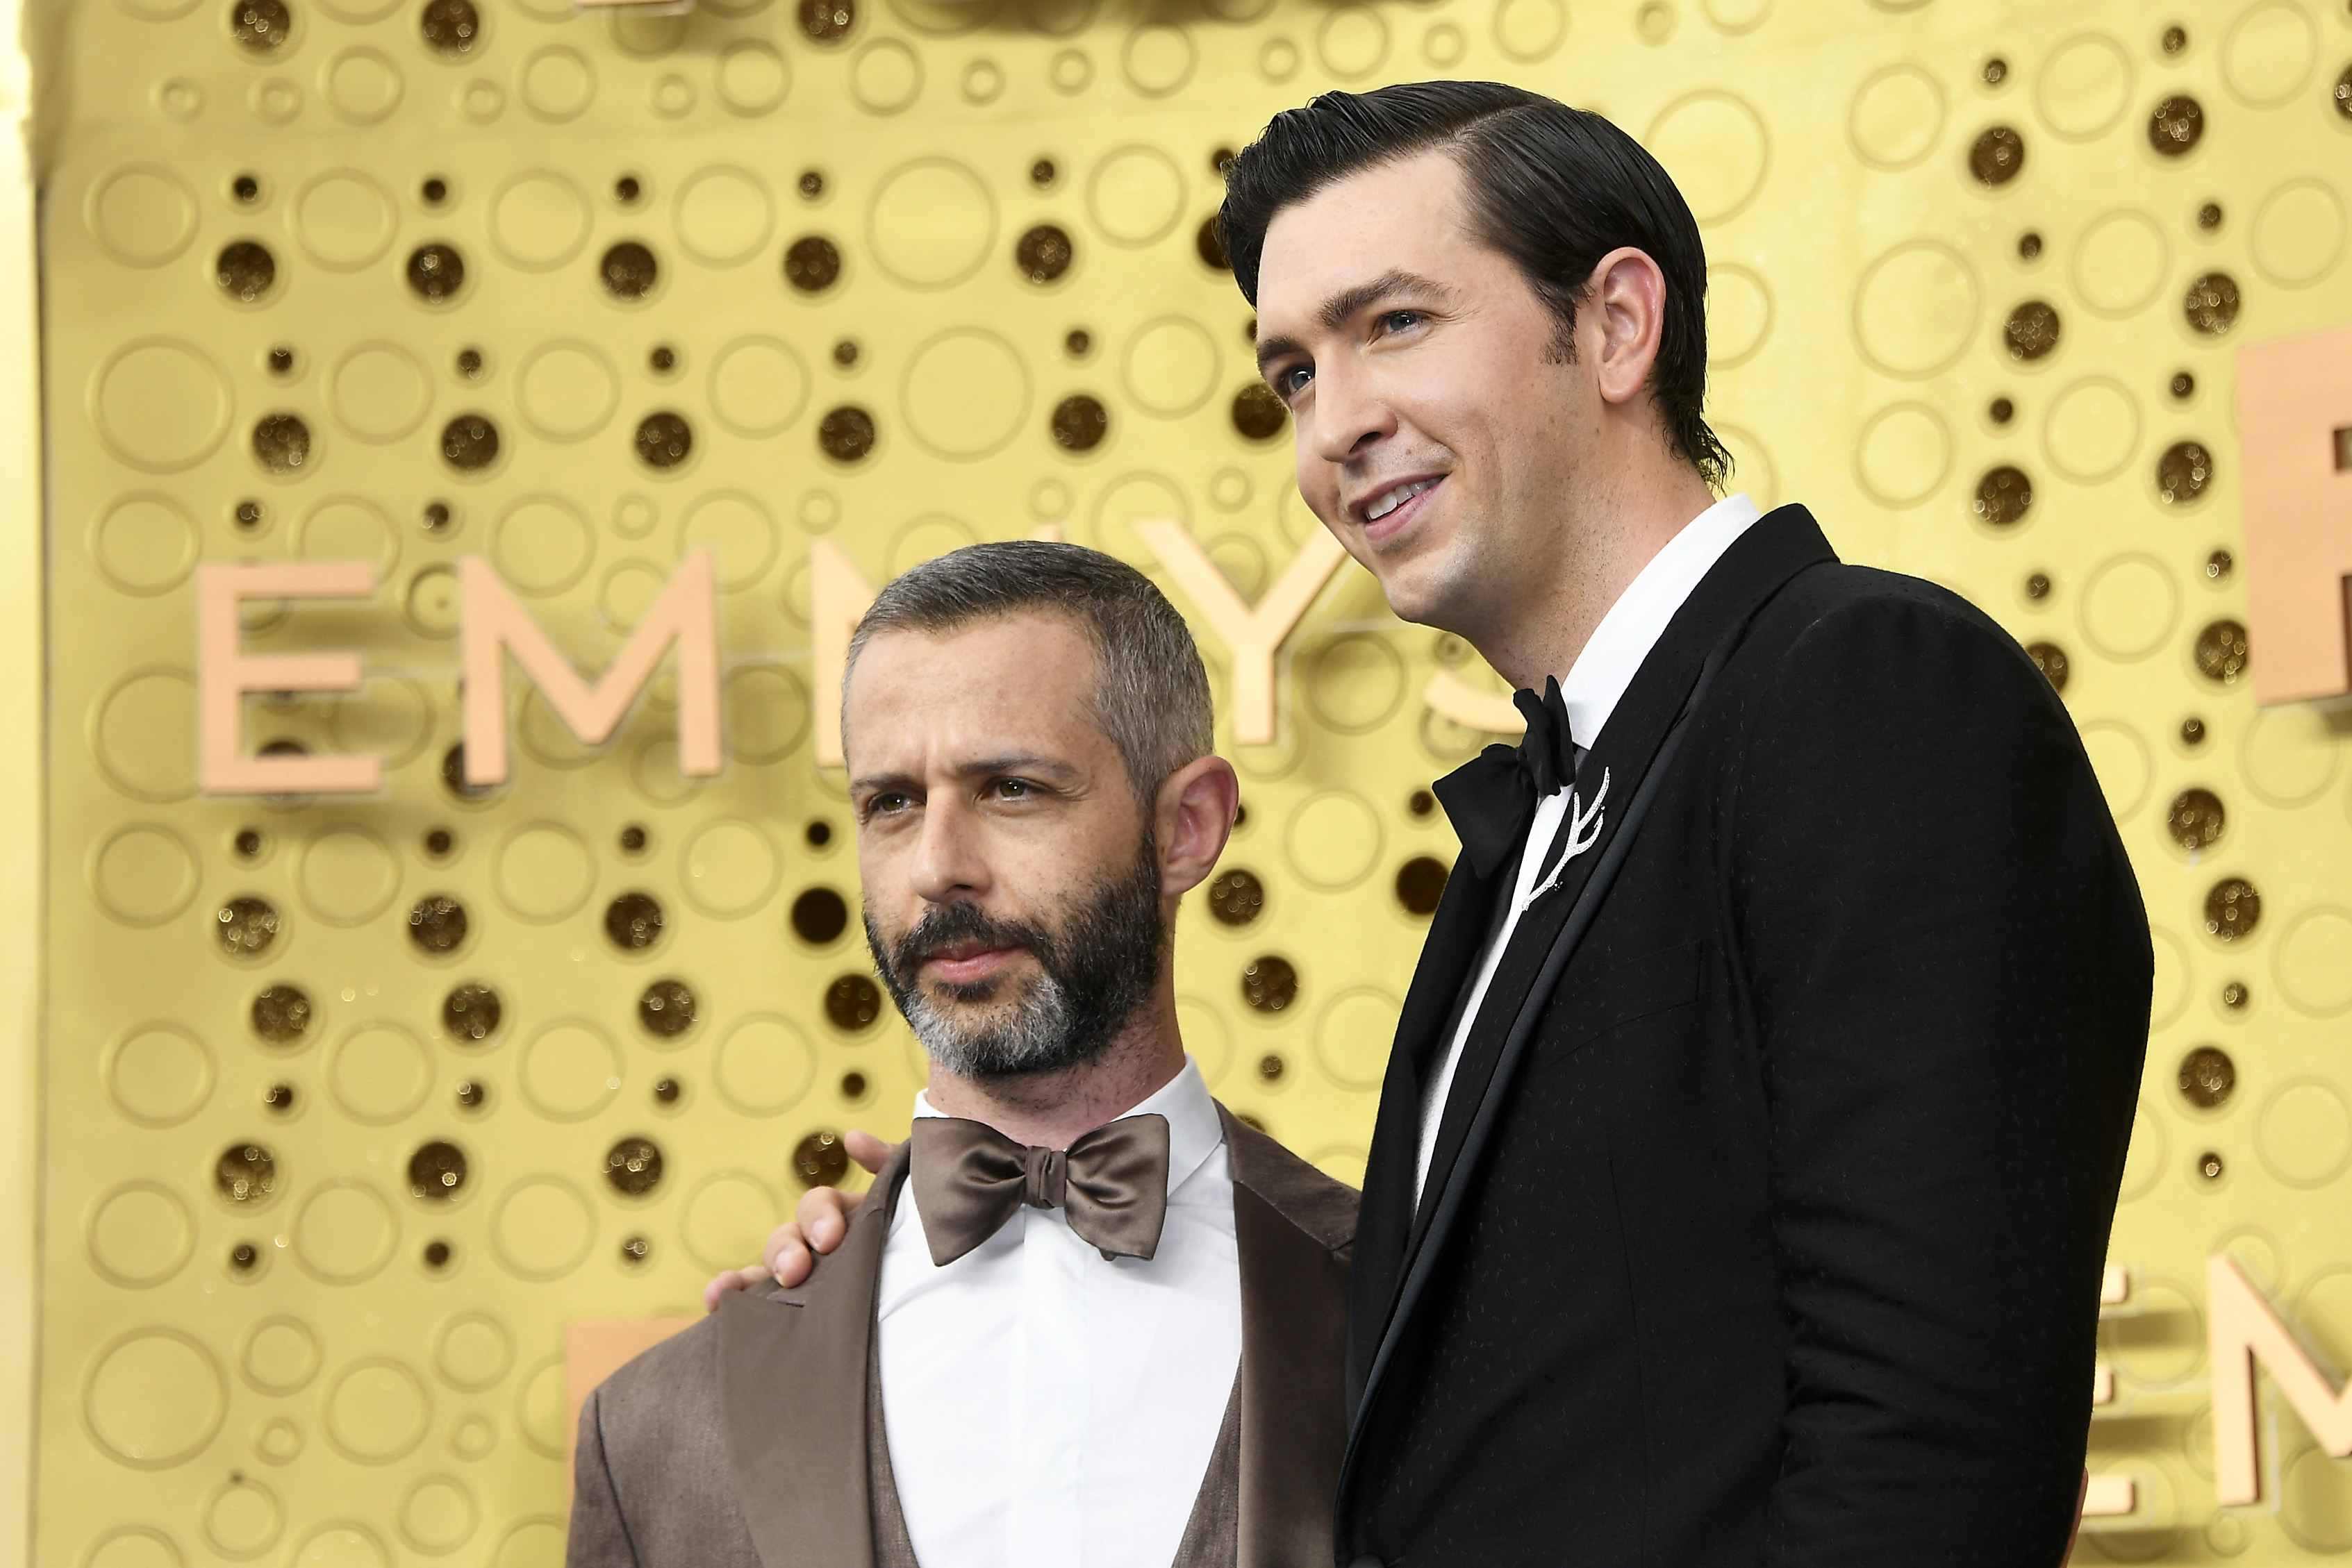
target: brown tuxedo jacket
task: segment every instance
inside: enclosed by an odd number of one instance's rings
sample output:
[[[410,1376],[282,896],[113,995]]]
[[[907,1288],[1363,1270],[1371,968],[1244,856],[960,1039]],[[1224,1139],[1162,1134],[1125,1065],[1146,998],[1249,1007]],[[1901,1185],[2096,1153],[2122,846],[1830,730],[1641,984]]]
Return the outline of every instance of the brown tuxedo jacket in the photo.
[[[869,1367],[882,1250],[908,1161],[904,1146],[881,1173],[839,1249],[798,1288],[762,1287],[724,1297],[717,1314],[632,1361],[592,1394],[581,1414],[568,1568],[875,1568],[873,1488],[869,1468]],[[1358,1197],[1221,1108],[1233,1168],[1244,1331],[1240,1367],[1238,1568],[1330,1568],[1331,1509],[1346,1434],[1344,1370],[1348,1277]]]

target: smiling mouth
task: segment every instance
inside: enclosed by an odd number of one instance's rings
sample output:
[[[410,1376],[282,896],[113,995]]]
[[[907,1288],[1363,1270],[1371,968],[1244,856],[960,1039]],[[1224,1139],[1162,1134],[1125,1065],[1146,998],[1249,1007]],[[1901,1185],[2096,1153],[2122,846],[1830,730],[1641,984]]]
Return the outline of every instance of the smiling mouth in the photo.
[[[1378,522],[1414,497],[1433,488],[1442,482],[1441,476],[1411,481],[1395,486],[1375,497],[1362,507],[1362,516],[1367,524]]]

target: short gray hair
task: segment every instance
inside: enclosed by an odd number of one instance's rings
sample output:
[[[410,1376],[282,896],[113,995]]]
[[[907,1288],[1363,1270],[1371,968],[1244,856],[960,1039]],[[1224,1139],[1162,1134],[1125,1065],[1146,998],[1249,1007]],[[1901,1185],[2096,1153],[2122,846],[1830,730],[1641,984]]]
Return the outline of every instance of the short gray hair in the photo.
[[[1213,707],[1203,663],[1185,622],[1158,588],[1139,571],[1105,553],[1066,543],[1026,540],[971,545],[912,568],[883,588],[853,632],[845,666],[843,730],[846,737],[846,688],[859,654],[875,636],[897,630],[942,635],[978,622],[1024,614],[1053,615],[1076,624],[1096,648],[1098,673],[1091,700],[1098,724],[1118,748],[1135,796],[1149,812],[1161,786],[1173,772],[1213,750]]]

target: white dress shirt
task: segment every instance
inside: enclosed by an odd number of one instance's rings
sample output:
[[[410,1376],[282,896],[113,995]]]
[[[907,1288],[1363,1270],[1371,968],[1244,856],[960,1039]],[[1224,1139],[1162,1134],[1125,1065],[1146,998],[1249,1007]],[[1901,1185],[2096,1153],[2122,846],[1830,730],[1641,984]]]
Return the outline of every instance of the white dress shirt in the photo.
[[[1676,612],[1719,559],[1761,514],[1750,498],[1743,492],[1721,498],[1680,530],[1646,565],[1607,612],[1559,685],[1580,756],[1601,732],[1614,708]],[[1479,971],[1458,1026],[1427,1090],[1423,1104],[1416,1167],[1416,1203],[1427,1177],[1448,1095],[1464,1050],[1496,971],[1538,882],[1555,868],[1546,862],[1573,795],[1565,788],[1539,802],[1530,825],[1503,925],[1481,958]],[[1598,797],[1598,785],[1580,778],[1578,793]],[[1592,811],[1595,800],[1585,799],[1580,809]]]
[[[990,1240],[943,1268],[931,1263],[911,1183],[902,1186],[883,1255],[877,1303],[881,1391],[890,1461],[912,1547],[926,1568],[1169,1568],[1181,1540],[1235,1383],[1242,1344],[1240,1280],[1230,1160],[1222,1124],[1196,1064],[1189,1061],[1178,1076],[1126,1114],[1160,1113],[1170,1124],[1169,1198],[1164,1228],[1153,1258],[1108,1260],[1072,1231],[1062,1210],[1024,1207]],[[940,1114],[919,1093],[916,1116]]]

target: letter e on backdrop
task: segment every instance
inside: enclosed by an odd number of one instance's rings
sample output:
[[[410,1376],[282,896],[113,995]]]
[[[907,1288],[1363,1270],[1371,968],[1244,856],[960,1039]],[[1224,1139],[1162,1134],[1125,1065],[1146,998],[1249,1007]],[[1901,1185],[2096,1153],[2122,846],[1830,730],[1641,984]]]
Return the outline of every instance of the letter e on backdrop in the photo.
[[[2246,347],[2238,355],[2238,411],[2254,693],[2262,705],[2352,694],[2352,606],[2347,606],[2347,580],[2352,578],[2352,326]]]

